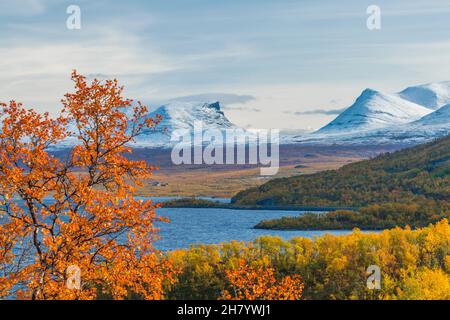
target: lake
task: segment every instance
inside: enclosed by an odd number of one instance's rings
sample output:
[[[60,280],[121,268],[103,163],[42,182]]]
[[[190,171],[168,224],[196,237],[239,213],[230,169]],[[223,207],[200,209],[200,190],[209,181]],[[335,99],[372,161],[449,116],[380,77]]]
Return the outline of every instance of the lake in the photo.
[[[253,229],[253,226],[262,220],[279,218],[285,216],[297,216],[302,213],[298,211],[258,210],[243,210],[208,208],[158,208],[156,214],[166,217],[170,219],[170,223],[159,223],[161,239],[155,244],[158,249],[165,251],[182,248],[187,248],[192,244],[216,244],[220,242],[227,242],[232,240],[245,241],[251,241],[261,236],[266,235],[279,236],[285,239],[289,239],[293,237],[306,237],[311,238],[322,235],[326,233],[339,234],[347,234],[352,232],[350,230],[330,231],[286,231]]]
[[[256,224],[262,220],[273,219],[288,216],[297,216],[305,212],[298,211],[276,210],[246,210],[215,208],[156,208],[157,214],[170,219],[170,223],[158,223],[157,225],[160,229],[160,235],[162,238],[155,243],[155,247],[161,250],[166,251],[177,249],[186,248],[194,244],[216,244],[222,242],[228,242],[233,240],[242,241],[251,241],[261,236],[266,235],[279,236],[285,239],[289,239],[293,237],[306,237],[311,238],[322,235],[326,233],[337,234],[346,234],[351,233],[351,230],[315,231],[290,231],[272,230],[252,229]],[[202,199],[214,201],[222,203],[229,203],[231,199],[221,198],[197,197]],[[155,202],[163,202],[178,198],[170,197],[150,197]],[[50,197],[45,200],[48,205],[53,201]],[[135,197],[142,199],[151,199],[147,197]],[[23,205],[22,201],[18,201],[19,205]]]

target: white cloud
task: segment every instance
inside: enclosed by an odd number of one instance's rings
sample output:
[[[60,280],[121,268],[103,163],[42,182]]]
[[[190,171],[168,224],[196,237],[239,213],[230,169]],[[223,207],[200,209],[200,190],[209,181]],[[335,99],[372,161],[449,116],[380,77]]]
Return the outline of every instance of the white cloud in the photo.
[[[6,39],[0,47],[0,84],[0,97],[3,101],[11,99],[22,101],[28,106],[41,110],[56,111],[60,100],[65,92],[71,91],[70,72],[75,68],[79,73],[87,75],[104,75],[110,78],[115,77],[128,87],[139,88],[139,82],[151,75],[177,70],[178,66],[172,63],[156,49],[147,43],[143,44],[139,36],[119,28],[100,27],[89,30],[70,31],[66,30],[59,31],[57,38],[60,41],[53,41],[54,31],[39,25],[33,34],[33,26],[29,25],[26,32],[17,34],[16,38]],[[39,35],[33,38],[30,34]]]
[[[65,44],[44,44],[37,46],[29,45],[12,48],[0,48],[0,68],[8,71],[0,75],[2,78],[11,76],[21,78],[36,75],[53,75],[55,76],[68,73],[71,69],[75,68],[85,73],[124,74],[130,75],[149,74],[169,71],[175,68],[172,66],[156,53],[141,50],[118,43],[99,43],[92,45],[86,46],[81,43]]]
[[[205,102],[220,101],[223,106],[239,103],[245,103],[256,98],[249,95],[241,95],[226,93],[206,93],[202,94],[198,94],[186,96],[178,97],[170,99],[174,101],[187,102]]]
[[[153,101],[212,92],[223,92],[256,97],[247,101],[235,101],[225,111],[233,122],[245,126],[250,122],[255,127],[295,128],[318,127],[333,119],[333,115],[304,114],[309,108],[329,110],[349,106],[366,86],[392,92],[412,84],[450,79],[450,67],[447,57],[450,50],[450,43],[444,41],[448,24],[441,13],[449,10],[442,1],[432,0],[418,4],[405,5],[400,1],[379,1],[386,19],[381,33],[369,33],[365,27],[365,7],[357,0],[344,5],[331,2],[326,4],[310,1],[301,4],[291,1],[275,2],[253,9],[250,2],[232,1],[219,7],[201,2],[187,5],[179,0],[178,5],[145,1],[120,2],[79,0],[82,11],[82,30],[69,31],[65,27],[66,13],[63,6],[55,0],[0,0],[0,25],[3,31],[0,46],[0,100],[17,99],[42,110],[55,110],[63,94],[71,90],[70,72],[74,67],[81,73],[102,78],[116,77],[127,89],[127,96]],[[424,15],[411,20],[406,15]]]

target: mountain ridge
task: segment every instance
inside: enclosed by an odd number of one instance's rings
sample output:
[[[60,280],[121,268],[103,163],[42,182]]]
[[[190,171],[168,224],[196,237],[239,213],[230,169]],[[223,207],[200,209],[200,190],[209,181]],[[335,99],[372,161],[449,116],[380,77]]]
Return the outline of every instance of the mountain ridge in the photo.
[[[280,140],[281,144],[310,144],[331,145],[335,144],[350,145],[375,144],[379,145],[392,144],[412,145],[426,142],[450,133],[450,115],[448,111],[450,102],[450,81],[409,87],[398,93],[388,94],[372,89],[365,89],[357,98],[354,103],[329,123],[317,131],[307,133],[281,132]],[[176,130],[192,131],[195,121],[201,122],[204,130],[211,129],[219,130],[232,129],[241,129],[247,133],[251,132],[235,125],[226,116],[219,101],[185,101],[169,100],[169,102],[160,106],[147,116],[154,117],[158,114],[162,116],[162,121],[156,128],[145,130],[130,146],[138,148],[170,148],[176,143],[170,140],[172,133]],[[77,143],[77,139],[72,137],[54,147],[61,148],[70,147]],[[444,102],[449,102],[444,105],[439,105]]]
[[[154,117],[159,114],[163,120],[153,129],[148,129],[144,130],[142,135],[138,136],[135,140],[134,147],[169,147],[175,143],[171,140],[171,136],[174,131],[178,131],[181,133],[193,134],[195,124],[201,121],[202,131],[210,129],[218,130],[235,129],[239,128],[228,119],[223,112],[219,101],[209,102],[187,102],[173,101],[159,107],[154,111],[149,113],[148,117]]]
[[[443,81],[441,82],[437,82],[414,86],[408,87],[397,94],[404,99],[429,108],[436,110],[446,104],[450,104],[450,81]]]
[[[444,124],[448,124],[450,119],[450,104],[446,104],[435,111],[431,113],[412,123],[412,124],[425,125]]]
[[[283,140],[292,143],[332,145],[336,144],[347,145],[370,144],[393,144],[400,143],[410,145],[420,144],[447,135],[450,131],[450,116],[448,104],[450,104],[450,81],[439,82],[409,87],[397,93],[387,94],[371,89],[365,89],[352,105],[328,124],[316,131],[309,134],[295,136]],[[410,119],[396,117],[401,114],[395,112],[400,104],[401,110],[408,114],[412,112]],[[365,113],[354,112],[365,108],[370,111]],[[426,108],[427,112],[415,112],[421,108]],[[382,118],[380,123],[380,113]]]
[[[417,120],[426,115],[432,112],[432,110],[411,102],[406,101],[394,95],[385,94],[369,88],[364,90],[354,103],[336,118],[327,125],[317,131],[317,133],[338,133],[344,131],[356,131],[377,129],[393,125],[408,123]]]

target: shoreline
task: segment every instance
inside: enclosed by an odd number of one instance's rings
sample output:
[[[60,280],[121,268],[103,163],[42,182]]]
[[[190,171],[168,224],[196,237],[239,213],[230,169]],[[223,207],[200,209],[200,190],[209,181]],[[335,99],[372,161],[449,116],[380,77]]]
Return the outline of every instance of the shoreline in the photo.
[[[222,203],[214,201],[204,200],[196,198],[181,198],[183,199],[170,200],[161,202],[163,208],[211,208],[237,210],[263,210],[286,211],[300,211],[305,212],[309,211],[320,212],[327,212],[341,210],[354,210],[358,208],[346,207],[335,207],[313,206],[272,206],[250,205],[235,205],[231,203]]]

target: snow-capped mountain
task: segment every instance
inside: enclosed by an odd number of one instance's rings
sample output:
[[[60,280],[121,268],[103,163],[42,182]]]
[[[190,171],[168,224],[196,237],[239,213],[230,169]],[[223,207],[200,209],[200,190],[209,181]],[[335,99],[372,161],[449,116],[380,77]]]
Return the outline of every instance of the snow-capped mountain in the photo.
[[[201,123],[201,131],[215,129],[215,130],[238,129],[238,127],[229,121],[221,109],[220,102],[205,103],[185,102],[173,101],[158,108],[147,116],[155,118],[156,114],[162,116],[162,121],[157,125],[155,129],[146,129],[143,134],[137,137],[133,145],[136,147],[167,147],[171,145],[171,136],[174,131],[194,133],[194,129],[198,131],[198,128],[194,128],[194,124]]]
[[[364,90],[354,103],[327,125],[313,133],[304,133],[282,132],[280,139],[281,144],[299,143],[316,144],[369,144],[398,143],[413,144],[425,142],[450,133],[450,81],[410,87],[398,93],[388,94],[371,89]],[[154,129],[146,129],[141,136],[137,137],[133,147],[170,147],[179,141],[171,141],[172,133],[178,130],[188,132],[188,137],[192,137],[194,133],[194,123],[201,123],[202,131],[213,129],[223,131],[229,129],[238,129],[237,143],[246,143],[256,141],[257,135],[250,130],[245,130],[233,124],[225,115],[219,102],[203,102],[181,101],[174,100],[159,107],[148,116],[162,115],[163,121]],[[76,143],[76,138],[64,140],[56,147],[60,148],[69,147]]]
[[[445,105],[450,103],[450,81],[443,82],[431,83],[423,85],[409,87],[397,94],[401,98],[420,105],[436,110]]]
[[[378,129],[385,127],[407,123],[417,120],[426,115],[432,112],[432,110],[411,102],[404,100],[396,95],[386,94],[370,89],[366,89],[362,93],[351,106],[342,113],[334,120],[316,132],[322,134],[326,133],[330,134],[356,132]]]
[[[325,144],[390,144],[394,143],[411,144],[421,143],[450,134],[450,81],[410,87],[396,94],[385,94],[368,88],[356,99],[355,103],[324,127],[313,133],[283,139],[290,143]]]
[[[151,117],[158,115],[162,116],[162,121],[158,126],[160,130],[163,129],[172,131],[178,129],[185,129],[192,130],[193,128],[194,121],[202,121],[204,129],[224,129],[236,127],[235,125],[230,122],[221,110],[220,102],[206,103],[178,102],[172,102],[158,108],[153,112],[148,115]]]

